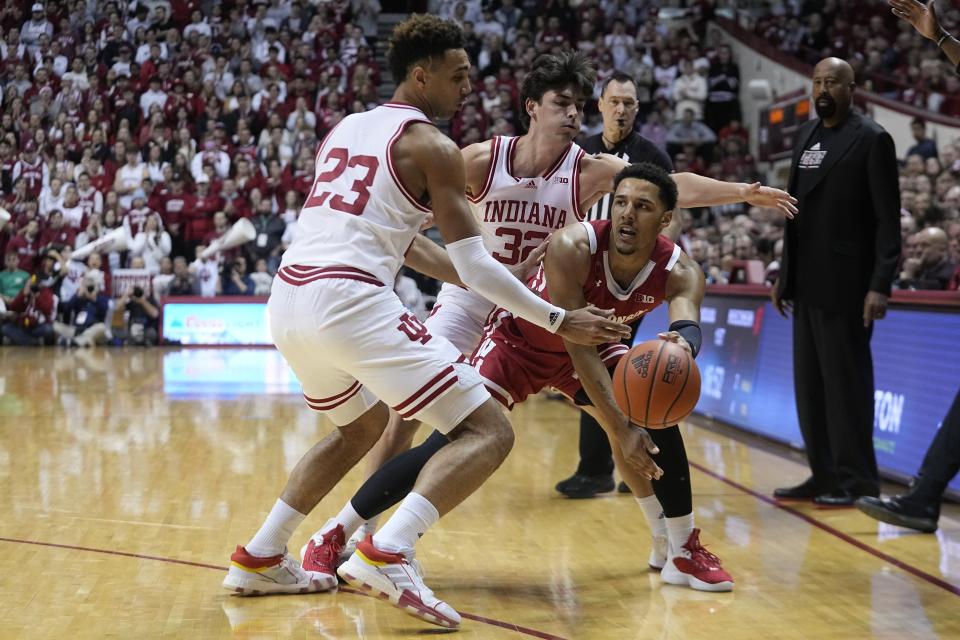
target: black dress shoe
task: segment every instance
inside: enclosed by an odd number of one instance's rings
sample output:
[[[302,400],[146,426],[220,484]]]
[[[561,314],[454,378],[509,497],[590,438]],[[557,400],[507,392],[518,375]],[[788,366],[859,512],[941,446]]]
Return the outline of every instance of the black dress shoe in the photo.
[[[858,498],[858,496],[845,491],[835,491],[829,493],[818,495],[813,498],[814,504],[824,507],[852,507]]]
[[[855,504],[858,509],[872,518],[886,523],[917,530],[926,533],[936,532],[939,514],[939,502],[933,504],[911,500],[911,496],[908,494],[884,499],[872,497],[860,497]]]
[[[597,493],[603,493],[613,491],[615,487],[614,479],[612,475],[607,475],[591,476],[579,474],[574,475],[558,483],[554,488],[560,493],[570,498],[579,499],[585,499],[594,497]]]
[[[632,492],[629,486],[622,480],[617,486],[617,492],[619,493],[628,494]]]
[[[817,489],[812,477],[799,485],[793,487],[779,488],[774,490],[773,495],[776,499],[783,500],[808,500],[812,499],[818,495]]]

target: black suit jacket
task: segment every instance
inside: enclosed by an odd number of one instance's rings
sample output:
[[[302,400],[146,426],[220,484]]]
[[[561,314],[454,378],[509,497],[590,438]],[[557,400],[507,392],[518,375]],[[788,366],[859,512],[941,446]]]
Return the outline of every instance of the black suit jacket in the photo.
[[[800,200],[795,220],[787,220],[778,290],[781,298],[800,302],[834,312],[845,311],[862,313],[864,298],[869,290],[889,295],[900,254],[900,202],[898,168],[893,140],[884,129],[869,119],[852,112],[841,125],[819,172],[820,179],[808,185],[805,192],[798,192],[798,163],[819,121],[811,120],[800,127],[796,136],[788,191]],[[801,261],[800,237],[804,244]]]

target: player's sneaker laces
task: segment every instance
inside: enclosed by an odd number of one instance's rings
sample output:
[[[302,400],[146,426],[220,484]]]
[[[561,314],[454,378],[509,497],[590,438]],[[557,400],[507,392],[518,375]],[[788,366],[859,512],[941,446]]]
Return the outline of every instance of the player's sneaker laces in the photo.
[[[243,546],[238,545],[235,552],[231,555],[231,562],[228,573],[223,582],[223,587],[240,595],[300,594],[336,589],[337,583],[335,576],[304,570],[288,552],[274,556],[264,558],[250,555]]]
[[[302,565],[305,570],[321,573],[336,578],[336,568],[350,556],[344,554],[346,543],[343,526],[338,524],[324,534],[315,533],[300,550]]]
[[[372,536],[368,536],[357,545],[356,552],[338,569],[338,573],[348,584],[386,600],[410,615],[430,623],[449,628],[458,628],[461,620],[460,616],[451,606],[435,597],[434,593],[424,583],[418,565],[410,562],[403,554],[382,552],[373,546]]]
[[[732,591],[734,584],[734,580],[722,567],[719,558],[705,549],[699,541],[700,530],[695,528],[677,554],[668,557],[661,572],[662,579],[669,584],[685,585],[699,591]]]
[[[661,571],[666,563],[668,554],[668,537],[665,535],[652,536],[652,545],[648,563],[650,569],[657,571]]]

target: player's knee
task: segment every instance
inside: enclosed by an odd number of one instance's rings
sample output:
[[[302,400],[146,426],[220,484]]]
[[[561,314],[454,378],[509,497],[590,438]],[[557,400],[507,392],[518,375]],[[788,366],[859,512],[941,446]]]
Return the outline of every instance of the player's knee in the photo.
[[[447,435],[452,440],[466,437],[480,439],[487,450],[503,459],[508,455],[514,443],[514,433],[511,423],[495,400],[490,400],[475,411]]]
[[[385,404],[380,402],[351,423],[339,428],[345,440],[360,443],[368,443],[370,447],[380,438],[386,428],[389,416],[389,412]]]

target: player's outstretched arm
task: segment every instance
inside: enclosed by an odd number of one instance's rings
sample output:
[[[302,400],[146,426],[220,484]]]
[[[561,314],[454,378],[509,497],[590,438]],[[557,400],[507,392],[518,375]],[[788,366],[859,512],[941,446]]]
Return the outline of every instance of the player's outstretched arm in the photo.
[[[678,206],[684,208],[702,207],[743,202],[760,207],[776,208],[788,218],[793,218],[797,211],[797,200],[785,191],[761,185],[760,183],[729,183],[687,172],[671,174],[678,188]]]
[[[743,202],[747,202],[754,206],[776,208],[788,218],[793,218],[797,211],[797,200],[784,191],[756,183],[728,183],[688,172],[671,174],[678,188],[678,208],[693,208]],[[584,158],[581,163],[580,186],[583,199],[579,206],[585,211],[591,207],[613,188],[613,180],[615,175],[629,164],[625,160],[608,154],[597,154]]]
[[[705,293],[705,279],[702,269],[690,258],[682,252],[667,281],[665,297],[668,302],[668,312],[671,323],[668,331],[657,335],[662,339],[678,343],[696,357],[701,347],[701,331],[699,325],[700,309]]]
[[[633,425],[613,399],[611,378],[595,347],[576,344],[565,340],[565,346],[579,378],[599,417],[599,422],[610,438],[619,445],[628,463],[634,467],[639,474],[648,479],[658,479],[663,473],[648,454],[659,452],[646,431]],[[555,233],[544,262],[548,290],[551,298],[564,308],[578,308],[587,304],[583,292],[583,284],[587,278],[590,261],[589,241],[585,230],[578,224]]]
[[[888,0],[892,13],[899,18],[908,22],[914,27],[917,32],[934,42],[942,49],[952,63],[960,68],[960,40],[946,32],[941,25],[936,14],[935,0],[930,0],[925,4],[916,0]]]
[[[459,150],[449,139],[438,133],[428,136],[422,135],[412,149],[416,163],[423,173],[435,214],[435,221],[446,244],[447,252],[464,285],[529,322],[576,342],[593,345],[619,339],[624,335],[629,335],[629,327],[607,319],[607,315],[592,307],[566,311],[542,299],[522,284],[487,252],[465,197],[465,172],[463,159]]]

